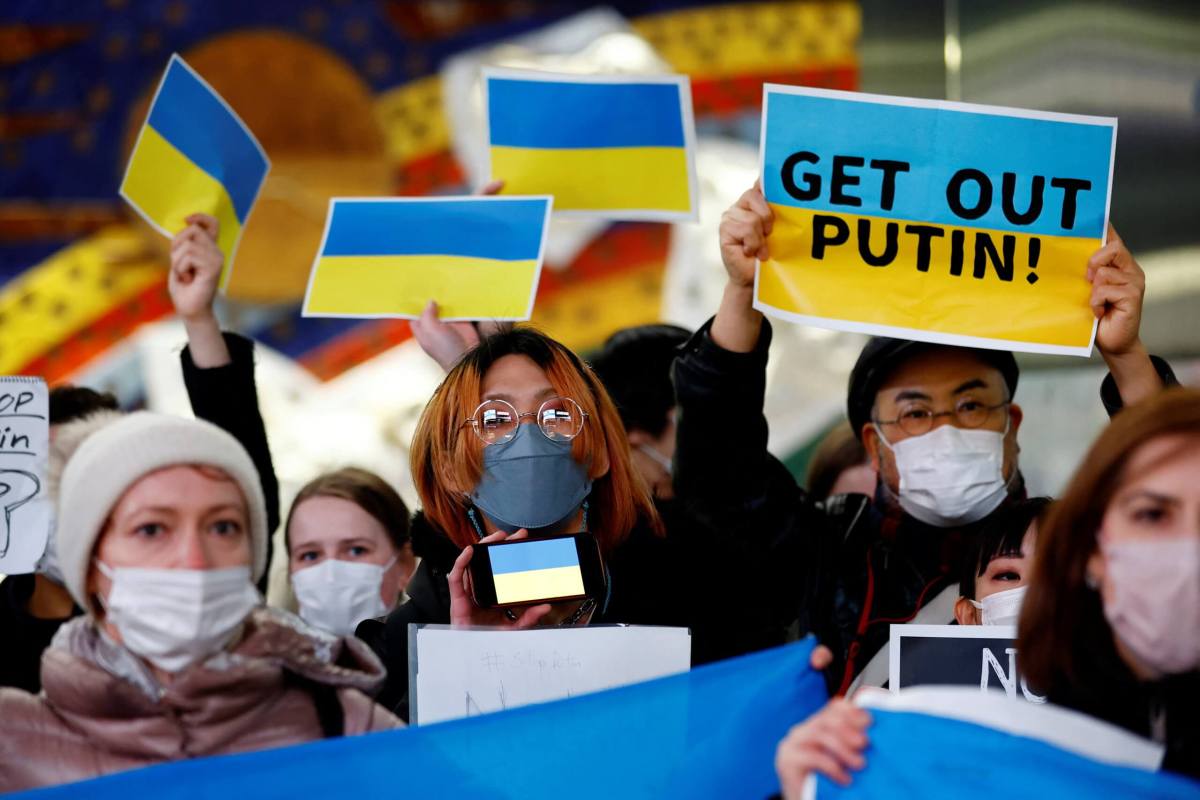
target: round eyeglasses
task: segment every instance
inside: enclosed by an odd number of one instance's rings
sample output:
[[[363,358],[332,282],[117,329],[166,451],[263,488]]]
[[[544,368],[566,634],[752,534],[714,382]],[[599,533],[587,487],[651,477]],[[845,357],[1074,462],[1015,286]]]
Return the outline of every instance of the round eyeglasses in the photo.
[[[935,420],[939,417],[952,417],[957,427],[972,429],[982,427],[994,411],[1008,406],[1012,401],[1004,401],[990,406],[977,400],[965,398],[958,402],[953,410],[949,411],[934,412],[928,405],[919,402],[900,405],[897,418],[890,420],[874,420],[877,425],[897,425],[909,436],[920,436],[932,430]]]
[[[538,411],[521,414],[508,402],[496,399],[487,400],[480,404],[469,419],[462,421],[464,426],[469,425],[485,446],[504,443],[513,439],[523,419],[534,418],[541,433],[551,441],[571,441],[579,435],[588,416],[575,400],[564,397],[552,397],[541,404]]]

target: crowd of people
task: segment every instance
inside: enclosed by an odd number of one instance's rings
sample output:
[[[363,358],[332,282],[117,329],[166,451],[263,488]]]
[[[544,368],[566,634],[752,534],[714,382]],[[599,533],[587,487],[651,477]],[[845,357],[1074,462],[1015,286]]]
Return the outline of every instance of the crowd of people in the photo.
[[[1022,672],[1039,694],[1164,744],[1163,768],[1200,778],[1200,391],[1181,388],[1167,363],[1148,354],[1139,336],[1145,277],[1116,232],[1079,272],[1091,282],[1097,345],[1109,369],[1098,398],[1112,417],[1060,499],[1027,498],[1019,457],[1018,364],[1011,353],[881,338],[866,343],[849,379],[846,421],[822,444],[804,487],[768,450],[763,404],[772,327],[752,305],[755,260],[768,257],[773,216],[759,189],[751,188],[723,216],[719,242],[728,280],[717,314],[696,332],[662,324],[620,331],[589,362],[533,327],[441,323],[433,303],[414,327],[419,342],[447,371],[417,424],[410,460],[421,508],[412,510],[379,475],[351,466],[312,479],[284,516],[255,384],[253,341],[221,330],[212,309],[222,264],[214,218],[195,214],[172,242],[169,291],[188,338],[180,364],[196,419],[118,410],[114,398],[80,387],[56,387],[51,394],[51,490],[58,504],[54,530],[37,573],[0,582],[0,684],[0,791],[49,785],[170,760],[244,751],[400,727],[408,717],[408,625],[415,622],[521,628],[618,623],[688,626],[696,665],[814,635],[831,701],[782,740],[775,758],[783,796],[796,798],[814,770],[844,784],[864,765],[871,717],[849,700],[858,688],[885,682],[889,626],[906,622],[1018,626]],[[477,607],[468,584],[476,544],[583,531],[598,543],[606,587],[594,597],[501,610]],[[263,603],[264,576],[271,559],[285,557],[299,615]],[[283,519],[286,553],[272,553],[271,534]]]

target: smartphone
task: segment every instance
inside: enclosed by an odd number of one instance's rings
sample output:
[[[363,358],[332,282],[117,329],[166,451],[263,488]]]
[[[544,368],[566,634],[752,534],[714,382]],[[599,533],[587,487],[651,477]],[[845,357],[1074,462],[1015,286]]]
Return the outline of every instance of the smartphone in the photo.
[[[598,545],[594,537],[586,532],[568,535],[529,537],[524,539],[475,545],[470,566],[471,582],[475,604],[482,608],[496,608],[602,597],[605,590],[605,581]]]

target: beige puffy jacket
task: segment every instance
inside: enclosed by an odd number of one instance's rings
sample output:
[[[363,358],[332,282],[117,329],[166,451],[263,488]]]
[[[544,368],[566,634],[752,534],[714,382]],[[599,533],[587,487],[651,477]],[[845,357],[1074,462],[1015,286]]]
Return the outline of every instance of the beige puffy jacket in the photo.
[[[263,607],[250,614],[238,644],[175,675],[171,683],[162,687],[141,661],[99,631],[89,615],[64,624],[44,654],[41,669],[43,692],[37,696],[15,689],[0,689],[0,792],[76,781],[165,761],[285,746],[322,738],[324,734],[308,682],[334,688],[343,712],[345,734],[350,735],[401,727],[403,723],[368,697],[384,682],[385,672],[374,652],[356,638],[339,639],[314,630],[293,615]]]

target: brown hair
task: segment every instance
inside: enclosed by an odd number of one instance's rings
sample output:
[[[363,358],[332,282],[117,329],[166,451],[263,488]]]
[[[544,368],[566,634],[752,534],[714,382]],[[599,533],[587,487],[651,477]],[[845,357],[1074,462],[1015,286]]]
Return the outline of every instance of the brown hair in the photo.
[[[1140,447],[1154,438],[1174,434],[1200,435],[1200,391],[1174,387],[1138,405],[1122,411],[1094,442],[1061,498],[1053,504],[1039,532],[1035,562],[1020,621],[1018,646],[1022,673],[1038,692],[1056,693],[1081,682],[1084,666],[1098,657],[1115,653],[1111,630],[1105,618],[1100,594],[1086,586],[1087,562],[1097,549],[1097,537],[1107,505],[1124,480],[1126,463]]]
[[[375,473],[357,467],[346,467],[317,477],[302,488],[292,503],[284,529],[287,549],[290,555],[290,522],[297,508],[304,500],[314,497],[332,497],[347,500],[356,504],[381,524],[397,550],[402,549],[410,540],[410,521],[408,508],[394,488],[386,481]]]
[[[611,399],[596,375],[568,348],[533,328],[520,326],[490,336],[462,357],[445,378],[423,411],[414,436],[411,451],[411,468],[426,518],[460,548],[472,544],[478,538],[466,514],[469,503],[467,497],[482,475],[483,445],[464,424],[481,401],[484,376],[493,364],[507,355],[525,355],[541,368],[558,394],[576,400],[588,416],[581,433],[573,440],[573,455],[577,462],[590,465],[589,475],[593,480],[589,507],[591,526],[603,552],[608,553],[625,539],[639,520],[661,533],[661,525],[647,487],[631,465],[626,431]]]

